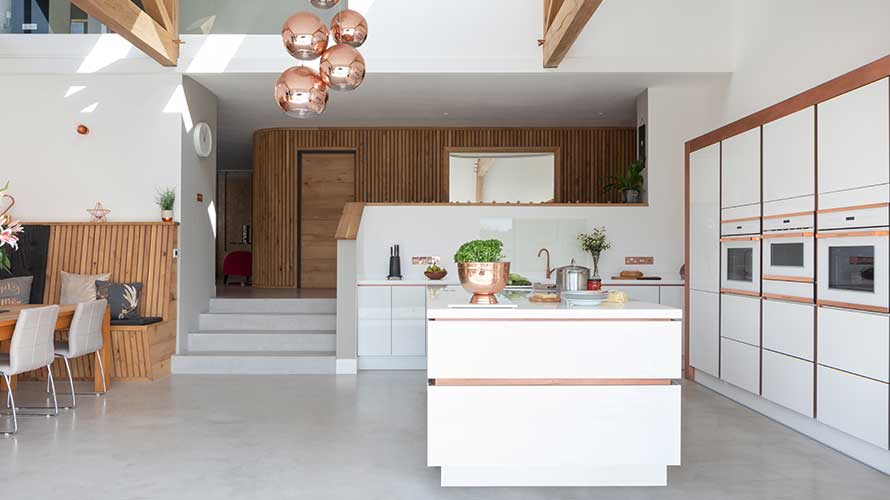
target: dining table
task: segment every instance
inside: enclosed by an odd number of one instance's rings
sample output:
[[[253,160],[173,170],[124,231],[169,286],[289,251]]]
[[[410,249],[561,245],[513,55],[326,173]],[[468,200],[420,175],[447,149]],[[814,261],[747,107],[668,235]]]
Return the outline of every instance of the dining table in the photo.
[[[102,324],[103,346],[97,354],[102,357],[102,362],[105,369],[105,382],[103,386],[101,371],[98,364],[98,357],[94,357],[93,363],[94,385],[94,392],[103,392],[111,387],[111,378],[110,373],[112,348],[111,343],[110,308],[106,308],[106,312]],[[31,304],[27,305],[0,305],[0,352],[9,352],[9,342],[13,337],[19,314],[23,309],[47,306],[49,304]],[[70,327],[76,308],[75,304],[59,305],[59,313],[55,328],[57,330],[66,330]],[[15,388],[15,377],[11,377],[11,385]],[[5,383],[0,380],[0,385],[5,391]]]

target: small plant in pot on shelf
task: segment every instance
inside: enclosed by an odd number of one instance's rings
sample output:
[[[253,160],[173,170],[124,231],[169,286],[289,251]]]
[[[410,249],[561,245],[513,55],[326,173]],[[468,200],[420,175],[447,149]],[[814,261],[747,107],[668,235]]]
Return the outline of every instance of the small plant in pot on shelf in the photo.
[[[510,262],[503,262],[503,243],[495,239],[489,240],[474,240],[463,244],[454,256],[454,260],[458,268],[459,280],[463,288],[469,292],[473,293],[471,304],[498,304],[495,294],[501,292],[506,286],[510,272]]]
[[[591,254],[594,266],[593,273],[593,278],[599,278],[598,263],[602,252],[610,248],[611,246],[607,239],[605,227],[594,227],[591,233],[580,233],[577,237],[583,250]]]
[[[609,177],[610,182],[603,188],[607,191],[617,191],[621,193],[624,203],[641,203],[641,194],[644,178],[642,173],[645,168],[645,163],[642,161],[636,161],[627,166],[625,173],[621,175]]]
[[[161,210],[161,220],[164,222],[172,222],[174,217],[173,210],[176,196],[174,188],[169,187],[165,188],[159,189],[156,198],[156,202]]]

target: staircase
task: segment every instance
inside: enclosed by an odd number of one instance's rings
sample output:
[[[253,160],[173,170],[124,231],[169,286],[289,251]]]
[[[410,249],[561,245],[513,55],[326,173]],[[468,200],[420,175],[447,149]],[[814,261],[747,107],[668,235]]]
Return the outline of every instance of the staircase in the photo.
[[[239,299],[215,298],[210,300],[209,312],[200,315],[198,331],[188,332],[187,351],[173,357],[172,372],[178,374],[335,374],[335,341],[336,299]]]

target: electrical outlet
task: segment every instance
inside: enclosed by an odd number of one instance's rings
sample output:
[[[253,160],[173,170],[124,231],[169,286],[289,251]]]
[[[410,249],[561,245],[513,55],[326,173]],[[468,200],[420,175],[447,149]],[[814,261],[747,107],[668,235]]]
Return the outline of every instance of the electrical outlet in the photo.
[[[650,257],[625,257],[625,265],[654,265],[654,257],[648,256]]]

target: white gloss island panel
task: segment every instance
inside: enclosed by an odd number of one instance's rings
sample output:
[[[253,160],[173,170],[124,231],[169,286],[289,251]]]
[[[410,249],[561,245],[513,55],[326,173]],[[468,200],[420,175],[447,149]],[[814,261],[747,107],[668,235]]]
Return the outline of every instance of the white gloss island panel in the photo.
[[[532,304],[521,292],[510,297],[515,309],[465,308],[471,295],[461,289],[444,289],[428,298],[428,466],[442,467],[442,486],[649,486],[666,484],[666,466],[680,464],[680,385],[673,380],[681,376],[681,310],[642,302],[574,308],[559,304]]]
[[[569,378],[574,379],[681,378],[681,346],[682,326],[680,321],[644,321],[642,314],[639,321],[582,321],[578,320],[564,321],[555,318],[549,321],[451,321],[443,320],[431,321],[428,328],[429,353],[427,369],[429,378]],[[621,353],[633,353],[633,357],[624,357]]]

